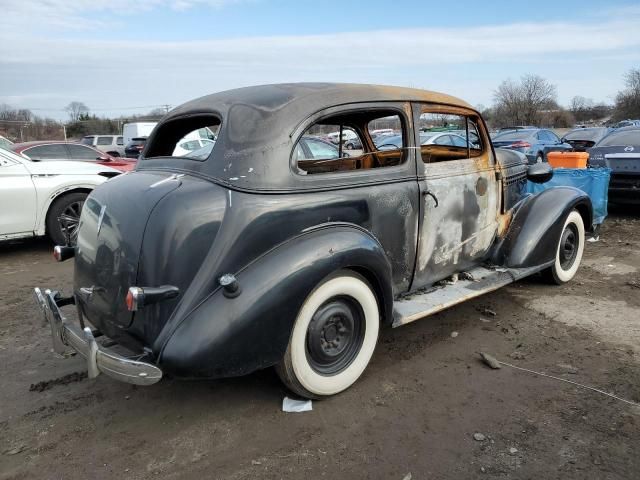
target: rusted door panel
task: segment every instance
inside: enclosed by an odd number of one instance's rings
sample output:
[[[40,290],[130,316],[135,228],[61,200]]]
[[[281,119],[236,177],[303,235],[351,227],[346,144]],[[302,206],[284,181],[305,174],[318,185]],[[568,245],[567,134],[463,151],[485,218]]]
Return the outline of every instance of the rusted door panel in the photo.
[[[496,235],[499,194],[494,167],[475,159],[465,159],[426,164],[424,166],[425,179],[419,182],[422,196],[423,213],[421,235],[418,247],[415,278],[412,289],[428,286],[454,273],[462,271],[480,262],[487,254]]]

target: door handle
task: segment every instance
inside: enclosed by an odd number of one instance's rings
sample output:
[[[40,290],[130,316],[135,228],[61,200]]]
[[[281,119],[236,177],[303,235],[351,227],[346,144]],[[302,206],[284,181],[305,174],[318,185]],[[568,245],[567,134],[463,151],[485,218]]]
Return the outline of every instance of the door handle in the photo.
[[[422,192],[423,196],[428,196],[432,197],[435,203],[434,209],[435,208],[437,208],[439,204],[437,197],[430,191],[428,190],[426,190]]]

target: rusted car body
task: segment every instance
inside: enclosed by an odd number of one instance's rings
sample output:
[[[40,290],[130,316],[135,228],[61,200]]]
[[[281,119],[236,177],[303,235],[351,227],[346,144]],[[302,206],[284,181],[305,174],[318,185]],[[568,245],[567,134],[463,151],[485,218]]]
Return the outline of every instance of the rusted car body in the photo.
[[[134,172],[115,178],[92,192],[83,209],[76,247],[59,247],[59,259],[75,256],[74,293],[69,297],[36,289],[59,352],[71,347],[86,356],[92,377],[101,372],[131,383],[154,384],[165,373],[184,378],[215,378],[240,375],[275,365],[286,384],[301,396],[320,397],[337,393],[355,382],[372,356],[380,325],[399,326],[537,272],[544,271],[559,284],[575,275],[584,247],[584,231],[592,228],[590,198],[575,188],[551,188],[537,195],[524,195],[525,182],[550,179],[551,171],[546,164],[527,166],[525,157],[517,152],[494,150],[480,114],[467,103],[447,95],[406,88],[344,84],[288,84],[245,88],[209,95],[172,110],[153,131]],[[355,130],[364,146],[362,155],[306,158],[296,147],[301,137],[337,129]],[[176,142],[191,130],[216,125],[217,142],[206,158],[171,157]],[[467,148],[420,144],[420,128],[437,126],[438,122],[467,130]],[[370,132],[377,126],[391,124],[403,134],[403,148],[377,151]],[[141,354],[135,361],[118,356],[99,343],[95,334],[103,335]],[[65,319],[59,306],[75,303],[84,331]]]

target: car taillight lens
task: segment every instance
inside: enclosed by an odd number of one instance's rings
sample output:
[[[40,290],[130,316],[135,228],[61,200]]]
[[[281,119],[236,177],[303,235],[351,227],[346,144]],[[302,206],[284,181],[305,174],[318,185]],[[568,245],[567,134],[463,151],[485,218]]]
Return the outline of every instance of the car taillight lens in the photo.
[[[531,144],[527,142],[521,141],[517,142],[516,142],[510,145],[510,148],[530,148],[531,146]]]
[[[125,302],[128,310],[132,312],[137,310],[142,307],[144,299],[144,292],[142,288],[138,287],[130,287],[126,296]]]

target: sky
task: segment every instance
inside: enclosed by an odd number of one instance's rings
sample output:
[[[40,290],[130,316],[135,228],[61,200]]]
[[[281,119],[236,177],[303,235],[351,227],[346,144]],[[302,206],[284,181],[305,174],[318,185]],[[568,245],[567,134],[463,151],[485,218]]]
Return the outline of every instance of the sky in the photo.
[[[83,101],[98,117],[143,114],[162,105],[176,106],[196,97],[241,86],[283,82],[326,81],[385,84],[423,88],[453,94],[475,105],[490,106],[499,83],[531,73],[541,76],[557,87],[558,101],[566,106],[575,94],[609,104],[624,85],[624,72],[640,66],[640,2],[608,1],[446,1],[378,0],[354,1],[314,0],[0,0],[0,102],[18,108],[29,108],[37,115],[66,120],[65,106],[72,101]]]

